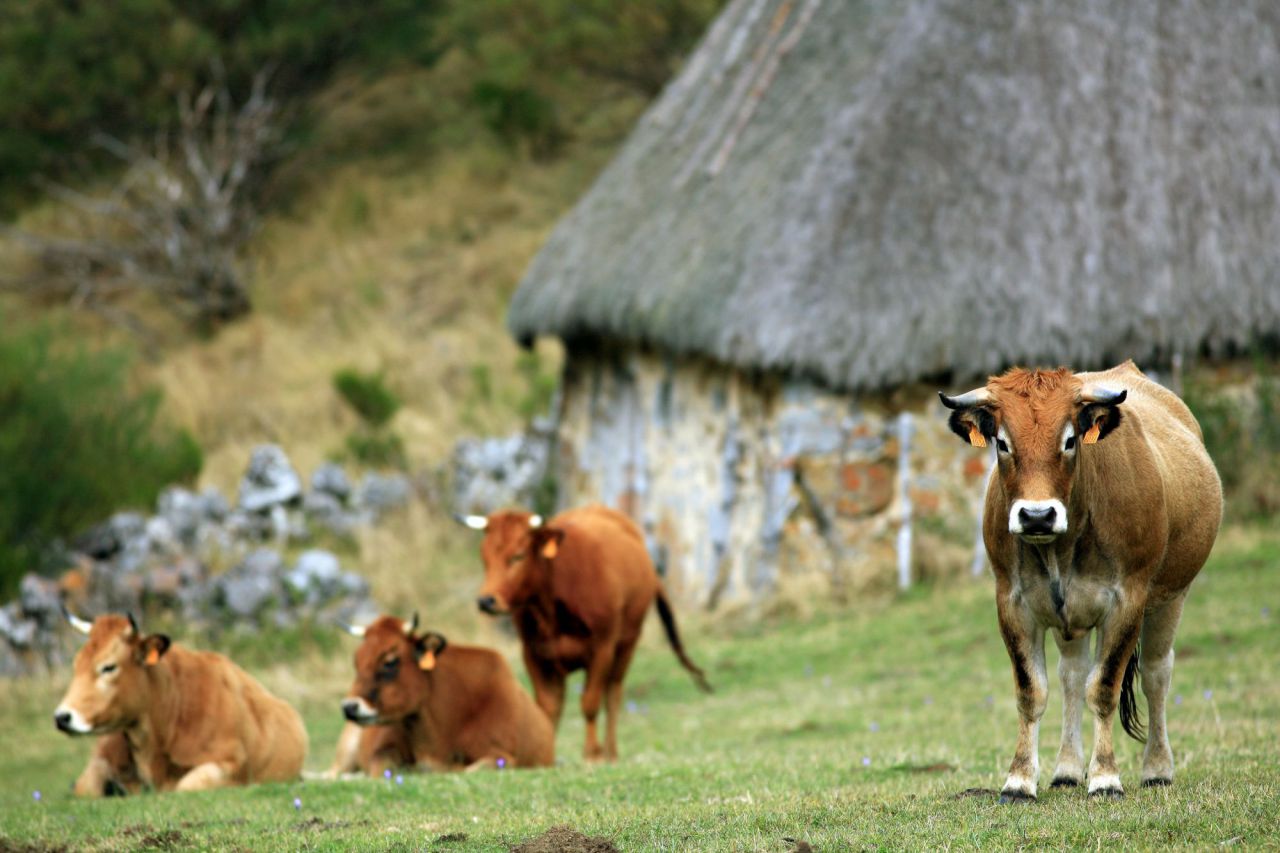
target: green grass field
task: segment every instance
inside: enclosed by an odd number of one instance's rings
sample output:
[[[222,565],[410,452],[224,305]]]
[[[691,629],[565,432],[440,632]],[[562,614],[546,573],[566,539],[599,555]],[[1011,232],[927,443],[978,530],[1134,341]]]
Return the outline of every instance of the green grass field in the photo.
[[[407,776],[398,781],[300,782],[188,795],[147,795],[120,800],[75,801],[67,790],[90,746],[56,734],[48,716],[65,684],[55,681],[6,684],[0,704],[0,849],[396,849],[501,850],[564,824],[628,850],[790,850],[796,838],[820,850],[964,847],[1210,847],[1225,843],[1280,847],[1280,532],[1259,528],[1229,530],[1192,592],[1179,637],[1170,730],[1179,770],[1172,789],[1138,789],[1140,745],[1118,738],[1127,800],[1094,803],[1081,791],[1049,791],[1061,707],[1055,682],[1043,732],[1041,801],[1031,806],[998,806],[994,800],[1015,740],[1015,713],[1008,665],[994,623],[989,581],[962,581],[918,590],[895,601],[791,623],[689,630],[692,655],[708,665],[718,691],[701,697],[659,642],[654,624],[629,678],[618,765],[589,767],[580,760],[582,722],[569,712],[558,736],[561,765],[551,770]],[[312,736],[311,769],[322,770],[332,754],[342,685],[335,666],[330,686],[295,688]]]

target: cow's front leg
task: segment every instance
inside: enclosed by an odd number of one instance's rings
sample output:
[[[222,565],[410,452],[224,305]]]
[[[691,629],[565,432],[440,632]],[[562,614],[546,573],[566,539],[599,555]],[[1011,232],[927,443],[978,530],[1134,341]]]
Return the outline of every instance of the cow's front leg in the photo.
[[[227,762],[208,762],[195,767],[182,776],[175,787],[176,791],[200,791],[229,786],[236,783],[237,768]]]
[[[1114,752],[1113,733],[1114,716],[1119,704],[1126,669],[1137,645],[1142,623],[1142,605],[1131,600],[1123,601],[1107,616],[1099,630],[1096,661],[1087,679],[1086,700],[1095,717],[1095,742],[1089,769],[1089,795],[1117,799],[1124,796]]]
[[[1035,800],[1037,795],[1039,724],[1047,703],[1048,689],[1044,650],[1044,629],[1035,623],[1028,611],[1009,596],[998,597],[997,603],[1000,628],[1012,664],[1019,717],[1019,733],[1014,757],[1000,797],[1001,804]]]
[[[565,675],[553,661],[546,661],[535,656],[526,643],[523,650],[523,656],[534,694],[535,702],[552,723],[553,728],[558,728],[563,708],[565,691]]]
[[[608,759],[600,744],[597,729],[597,720],[604,695],[607,680],[612,667],[614,656],[613,642],[606,642],[597,647],[588,664],[586,675],[586,682],[581,699],[581,709],[586,722],[586,733],[584,756],[587,761],[599,761]]]
[[[1060,631],[1054,630],[1054,636],[1061,655],[1058,668],[1063,691],[1063,722],[1061,747],[1050,787],[1076,787],[1082,785],[1085,777],[1084,754],[1081,732],[1086,682],[1091,666],[1089,654],[1089,632],[1072,635],[1072,640],[1065,640]]]

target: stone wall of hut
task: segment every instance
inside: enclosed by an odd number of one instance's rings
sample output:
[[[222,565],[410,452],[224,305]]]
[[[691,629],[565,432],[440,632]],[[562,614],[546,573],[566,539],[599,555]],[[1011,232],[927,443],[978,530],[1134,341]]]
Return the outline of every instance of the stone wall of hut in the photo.
[[[991,452],[970,449],[949,432],[935,389],[922,386],[879,396],[849,396],[804,380],[749,373],[704,360],[674,358],[637,349],[575,345],[567,353],[554,461],[561,507],[596,501],[624,510],[641,525],[669,589],[684,607],[771,606],[818,596],[853,597],[898,583],[898,550],[908,553],[911,581],[939,573],[982,570],[974,549],[981,500]],[[903,549],[903,518],[909,515],[910,546]]]

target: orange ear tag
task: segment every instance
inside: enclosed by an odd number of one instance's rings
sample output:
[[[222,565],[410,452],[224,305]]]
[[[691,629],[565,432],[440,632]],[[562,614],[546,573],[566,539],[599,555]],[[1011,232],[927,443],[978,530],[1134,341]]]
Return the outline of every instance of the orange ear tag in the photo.
[[[969,440],[972,446],[980,448],[986,448],[987,442],[976,424],[972,424],[970,429],[969,436]]]
[[[556,557],[558,553],[558,541],[554,538],[546,541],[542,549],[542,556],[546,559],[552,559]]]
[[[435,668],[436,664],[436,657],[434,651],[428,650],[421,655],[418,665],[420,669],[424,671],[429,671]]]
[[[148,648],[144,659],[144,663],[149,666],[157,664],[160,658],[159,650],[154,647]]]
[[[1100,431],[1101,421],[1096,421],[1086,432],[1082,439],[1082,443],[1088,445],[1096,444],[1099,439]]]

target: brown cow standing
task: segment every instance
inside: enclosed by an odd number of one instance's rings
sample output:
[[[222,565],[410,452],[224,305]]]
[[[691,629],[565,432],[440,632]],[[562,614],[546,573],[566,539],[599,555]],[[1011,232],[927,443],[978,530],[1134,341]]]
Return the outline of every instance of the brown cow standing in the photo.
[[[522,643],[524,660],[540,707],[557,726],[563,708],[566,675],[578,669],[586,669],[586,682],[580,705],[586,721],[585,757],[589,760],[617,760],[616,731],[624,679],[650,606],[655,602],[673,652],[703,690],[711,691],[702,671],[685,655],[666,593],[648,555],[641,531],[623,514],[599,505],[564,511],[545,524],[539,516],[520,511],[501,511],[488,516],[459,517],[466,526],[486,531],[481,547],[486,575],[478,600],[479,609],[491,614],[510,613]],[[604,748],[599,745],[596,722],[603,697],[608,716]]]
[[[391,766],[416,765],[438,770],[490,767],[547,767],[554,762],[554,729],[519,684],[504,659],[491,649],[450,644],[437,632],[417,633],[417,615],[409,622],[385,615],[358,633],[364,638],[355,655],[356,677],[349,696],[341,704],[348,720],[366,728],[358,739],[345,730],[332,774],[352,771],[362,762],[372,776]]]
[[[82,797],[137,790],[143,784],[158,790],[196,790],[266,781],[287,781],[299,778],[307,750],[307,736],[298,713],[221,654],[189,650],[158,634],[142,636],[131,617],[105,614],[91,623],[69,616],[73,625],[90,636],[75,658],[72,683],[53,716],[58,728],[71,735],[102,735],[86,768],[75,784],[75,792]]]
[[[1064,695],[1063,737],[1052,787],[1075,787],[1085,781],[1080,708],[1085,702],[1095,715],[1095,744],[1088,771],[1090,796],[1123,797],[1112,741],[1113,717],[1118,709],[1126,732],[1142,740],[1133,689],[1134,673],[1140,668],[1150,723],[1141,776],[1143,786],[1171,784],[1174,764],[1165,726],[1165,703],[1173,668],[1173,642],[1187,590],[1210,554],[1222,516],[1222,488],[1193,415],[1174,394],[1146,378],[1131,361],[1105,372],[1073,374],[1068,370],[1013,370],[966,394],[941,400],[952,410],[951,428],[975,446],[995,443],[998,463],[988,483],[983,532],[995,576],[998,621],[1013,667],[1020,720],[1019,738],[1000,802],[1036,799],[1039,722],[1048,700],[1043,633],[1051,629],[1061,653],[1059,669]],[[1089,662],[1089,634],[1098,629],[1095,661]]]

